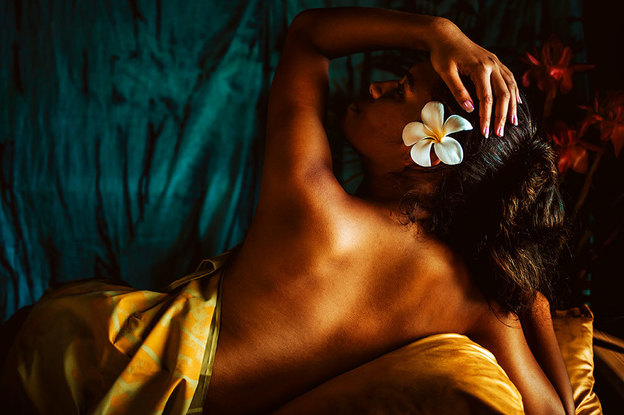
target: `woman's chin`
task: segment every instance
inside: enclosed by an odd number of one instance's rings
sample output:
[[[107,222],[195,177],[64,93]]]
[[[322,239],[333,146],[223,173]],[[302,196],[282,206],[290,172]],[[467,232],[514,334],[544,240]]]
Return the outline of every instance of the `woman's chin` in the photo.
[[[347,112],[351,112],[357,114],[359,114],[360,111],[359,106],[357,102],[352,102],[348,107]]]

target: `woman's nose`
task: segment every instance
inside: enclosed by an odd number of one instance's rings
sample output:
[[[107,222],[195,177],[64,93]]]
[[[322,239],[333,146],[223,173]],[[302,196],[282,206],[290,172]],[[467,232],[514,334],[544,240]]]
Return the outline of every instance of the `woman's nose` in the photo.
[[[380,82],[374,82],[370,84],[369,89],[370,94],[373,99],[377,99],[385,94],[394,87],[397,81],[384,81]]]

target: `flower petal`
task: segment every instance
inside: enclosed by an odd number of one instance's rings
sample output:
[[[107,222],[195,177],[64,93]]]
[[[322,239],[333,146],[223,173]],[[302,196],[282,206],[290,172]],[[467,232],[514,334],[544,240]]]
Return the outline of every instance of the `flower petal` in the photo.
[[[410,146],[414,144],[420,140],[426,137],[431,137],[431,131],[421,122],[416,121],[408,123],[404,128],[402,135],[403,141],[406,146]]]
[[[563,73],[562,80],[560,86],[560,90],[563,94],[567,93],[571,91],[573,87],[573,83],[572,79],[573,71],[569,69],[565,69]]]
[[[456,140],[450,137],[443,137],[440,143],[434,143],[434,150],[440,161],[448,165],[455,165],[461,163],[463,159],[463,150],[460,143]]]
[[[571,148],[569,152],[570,156],[572,162],[570,167],[575,171],[582,174],[587,173],[588,167],[588,155],[587,150],[578,145]]]
[[[414,162],[419,165],[423,167],[430,167],[431,165],[430,149],[434,142],[430,139],[424,138],[415,144],[412,148],[410,152],[411,157]]]
[[[444,116],[444,108],[441,102],[434,101],[429,101],[423,108],[421,112],[421,117],[424,124],[428,127],[435,133],[441,132],[442,131]]]
[[[610,137],[613,144],[616,158],[618,156],[624,146],[624,125],[621,123],[617,123],[612,130]]]
[[[565,46],[567,47],[564,47],[563,51],[559,59],[558,65],[561,66],[568,66],[570,63],[572,56],[572,50],[569,46]]]
[[[541,64],[538,59],[528,52],[526,52],[526,58],[527,58],[529,63],[536,66],[540,66]]]
[[[523,74],[522,79],[522,84],[525,88],[529,86],[530,85],[530,81],[533,75],[533,73],[532,69],[529,69]]]
[[[467,130],[472,130],[473,128],[470,122],[464,118],[458,115],[451,115],[445,122],[443,128],[444,135],[448,135],[457,132]]]

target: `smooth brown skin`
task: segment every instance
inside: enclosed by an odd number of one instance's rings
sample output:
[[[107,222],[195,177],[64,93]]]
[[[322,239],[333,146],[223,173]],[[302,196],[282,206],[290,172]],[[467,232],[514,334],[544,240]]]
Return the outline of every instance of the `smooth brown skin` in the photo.
[[[458,84],[457,67],[476,81],[487,126],[492,88],[496,97],[496,120],[504,123],[509,108],[512,119],[517,91],[513,78],[505,77],[506,68],[488,52],[471,42],[448,20],[385,10],[384,9],[315,9],[300,14],[291,25],[271,89],[263,174],[256,214],[239,253],[226,267],[223,282],[221,328],[206,405],[208,413],[259,413],[271,411],[329,379],[381,355],[427,335],[449,332],[465,334],[492,351],[522,394],[527,414],[565,413],[559,397],[530,350],[518,319],[500,310],[496,316],[475,285],[460,255],[413,224],[406,226],[398,223],[397,202],[405,191],[417,184],[422,190],[434,185],[416,169],[396,186],[389,175],[410,165],[409,148],[402,144],[401,131],[405,124],[419,118],[420,111],[429,98],[437,70],[446,82],[452,82],[462,103],[467,95]],[[432,65],[416,65],[403,80],[371,84],[371,98],[352,106],[343,123],[345,134],[365,159],[366,178],[355,197],[346,193],[333,175],[330,150],[322,123],[328,87],[328,67],[330,58],[360,51],[382,48],[414,48],[431,50]],[[545,361],[562,359],[550,349],[542,347]],[[561,382],[563,361],[550,367]],[[555,383],[564,399],[570,399],[562,382]],[[552,326],[542,334],[554,336]],[[534,347],[541,348],[539,335]]]

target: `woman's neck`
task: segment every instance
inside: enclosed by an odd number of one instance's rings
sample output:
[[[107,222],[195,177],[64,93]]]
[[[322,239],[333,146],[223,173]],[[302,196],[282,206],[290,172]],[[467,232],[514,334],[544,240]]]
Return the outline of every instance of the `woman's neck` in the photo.
[[[398,186],[398,182],[397,177],[390,174],[382,175],[375,175],[365,174],[364,179],[356,191],[355,195],[365,200],[381,202],[392,205],[397,204],[404,193]]]
[[[380,202],[392,206],[397,206],[403,196],[409,192],[419,194],[425,199],[431,198],[436,191],[440,184],[441,174],[430,174],[434,171],[426,171],[423,169],[406,169],[398,172],[378,171],[371,169],[365,169],[364,179],[356,191],[355,195],[366,200]]]

